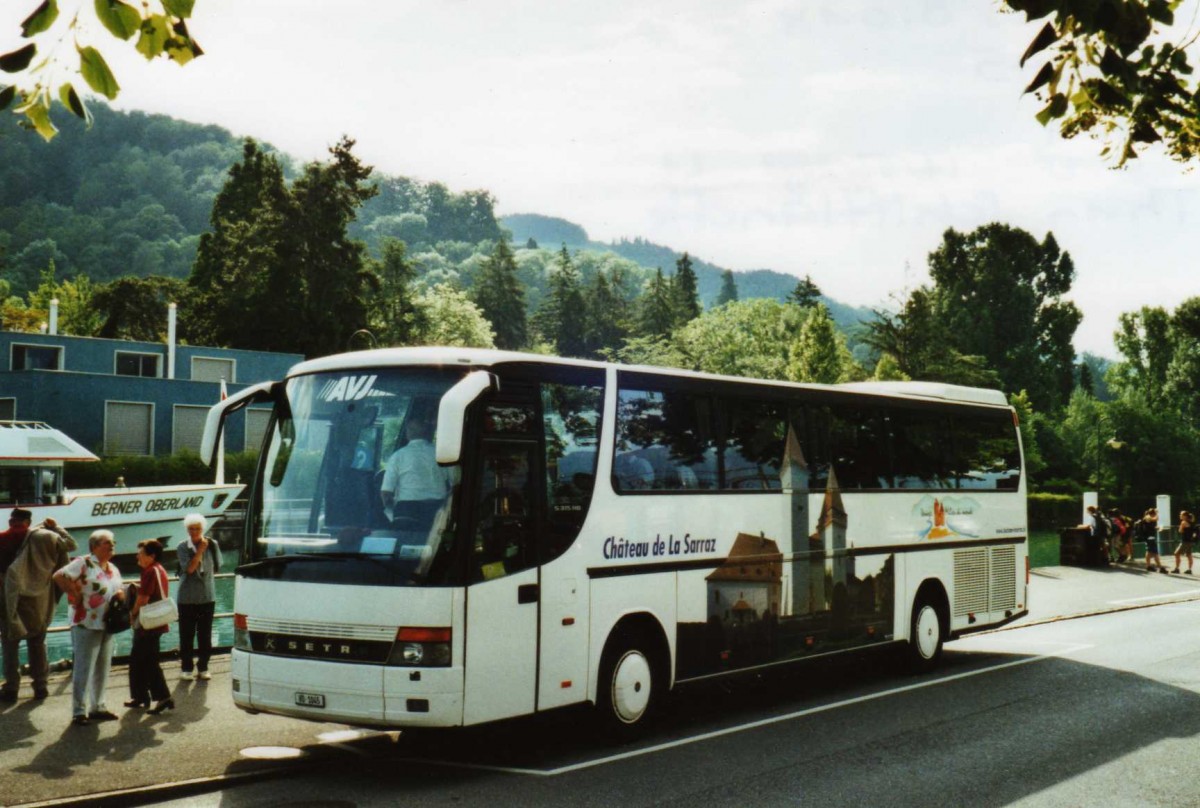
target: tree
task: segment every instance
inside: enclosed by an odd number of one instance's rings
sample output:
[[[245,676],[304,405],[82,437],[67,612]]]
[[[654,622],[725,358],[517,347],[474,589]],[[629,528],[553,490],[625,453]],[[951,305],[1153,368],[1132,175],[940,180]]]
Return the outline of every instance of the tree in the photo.
[[[722,274],[722,285],[714,306],[718,307],[727,303],[738,301],[738,289],[733,274],[731,270],[725,270]]]
[[[550,289],[535,315],[535,325],[543,338],[553,344],[555,353],[562,356],[580,357],[587,354],[587,346],[585,336],[584,303],[580,277],[571,260],[569,253],[564,243],[557,257],[555,270],[550,278]]]
[[[814,283],[809,275],[807,275],[798,282],[789,297],[790,301],[803,308],[810,308],[816,306],[822,293],[818,286]]]
[[[999,376],[987,367],[983,357],[965,355],[951,347],[937,321],[933,308],[932,291],[927,287],[919,287],[900,303],[897,311],[877,309],[872,320],[864,322],[863,342],[894,362],[899,373],[910,379],[995,388],[1001,385]]]
[[[701,309],[697,288],[697,278],[689,254],[685,252],[676,262],[676,270],[671,280],[671,295],[673,303],[675,326],[679,327],[684,325],[700,315]]]
[[[202,344],[227,345],[248,349],[287,351],[296,349],[291,340],[292,323],[307,294],[301,277],[294,267],[295,251],[289,232],[293,204],[278,157],[261,150],[252,139],[243,142],[242,160],[229,169],[226,181],[214,199],[210,219],[210,231],[200,237],[196,260],[188,279],[192,305],[184,329],[189,339]]]
[[[1190,77],[1193,71],[1186,52],[1197,36],[1187,27],[1172,40],[1169,30],[1175,22],[1176,0],[1106,0],[1100,3],[1077,0],[1004,0],[1008,8],[1025,13],[1027,21],[1047,19],[1021,57],[1020,66],[1047,49],[1053,48],[1025,89],[1046,104],[1035,116],[1042,125],[1058,119],[1064,139],[1084,132],[1103,141],[1102,153],[1121,167],[1149,144],[1161,142],[1171,157],[1182,162],[1193,160],[1200,149],[1200,86]]]
[[[80,275],[73,279],[56,281],[53,263],[43,272],[41,285],[29,295],[29,308],[48,312],[51,300],[58,300],[58,329],[60,333],[82,336],[96,336],[105,316],[96,306],[93,299],[97,289],[86,275]]]
[[[260,151],[252,140],[245,143],[242,161],[231,169],[225,185],[214,202],[211,233],[201,239],[199,253],[188,283],[195,292],[193,336],[202,341],[251,349],[300,352],[312,357],[346,349],[350,335],[367,326],[367,293],[378,280],[366,265],[365,245],[348,237],[348,229],[359,207],[376,193],[375,186],[366,184],[372,169],[361,164],[352,153],[354,141],[345,137],[331,149],[328,163],[309,163],[290,189],[285,186],[279,160]]]
[[[768,298],[753,298],[734,302],[706,312],[677,331],[673,343],[685,358],[686,368],[719,374],[795,381],[792,363],[806,316],[799,309]]]
[[[601,358],[606,351],[619,348],[629,333],[628,313],[629,303],[621,293],[619,270],[614,270],[615,277],[612,283],[604,272],[598,272],[584,291],[585,331],[586,356]]]
[[[1119,326],[1114,335],[1114,342],[1123,359],[1109,370],[1107,382],[1120,398],[1128,400],[1142,400],[1152,411],[1162,411],[1166,403],[1167,377],[1174,351],[1171,336],[1171,318],[1165,309],[1158,307],[1144,307],[1137,312],[1122,312],[1118,317]]]
[[[637,335],[652,338],[663,338],[669,336],[674,329],[676,321],[671,288],[660,267],[648,283],[638,302],[637,327]]]
[[[819,303],[809,310],[800,331],[789,366],[789,376],[797,381],[830,384],[860,379],[865,375],[852,359],[844,338],[837,330],[825,306]]]
[[[414,334],[414,340],[420,344],[460,347],[494,348],[494,333],[489,322],[480,310],[463,292],[445,284],[439,284],[421,293],[416,300],[420,313],[420,327]]]
[[[1074,386],[1074,349],[1071,341],[1083,316],[1072,302],[1064,299],[1074,279],[1074,267],[1069,254],[1061,251],[1051,233],[1040,242],[1024,230],[994,222],[964,234],[948,228],[939,247],[929,255],[929,270],[933,285],[930,296],[932,322],[948,345],[962,354],[979,356],[999,375],[1005,391],[1028,390],[1037,407],[1052,412],[1064,405]]]
[[[175,302],[187,310],[188,288],[181,279],[151,276],[146,278],[121,278],[97,287],[92,303],[103,315],[103,321],[96,335],[104,338],[161,341],[166,337],[168,304]]]
[[[383,255],[381,260],[374,263],[374,272],[377,278],[378,289],[371,299],[369,318],[369,327],[385,345],[403,345],[414,344],[414,335],[422,331],[424,324],[420,322],[424,312],[416,305],[413,285],[416,278],[416,268],[408,258],[405,242],[387,238],[383,243]]]
[[[80,31],[104,29],[119,39],[130,42],[148,61],[163,55],[182,66],[204,53],[188,32],[187,24],[195,0],[143,0],[140,9],[121,0],[98,0],[93,4],[82,4],[69,20],[59,20],[58,0],[42,0],[21,23],[21,38],[28,41],[21,48],[0,56],[0,69],[14,76],[12,85],[0,86],[0,111],[17,101],[14,111],[26,117],[22,123],[50,141],[58,131],[51,119],[51,104],[57,99],[73,114],[91,124],[91,114],[71,82],[64,79],[64,73],[77,74],[94,92],[113,101],[121,89],[99,48],[81,39]],[[74,53],[66,54],[63,44],[70,35]]]
[[[507,350],[518,350],[526,346],[528,339],[525,294],[517,275],[517,265],[513,254],[506,240],[500,239],[495,242],[492,253],[483,263],[472,287],[470,297],[490,322],[495,332],[496,347]]]
[[[296,265],[305,286],[307,301],[296,320],[301,330],[293,329],[295,343],[306,356],[316,356],[345,350],[349,336],[366,325],[365,295],[371,277],[365,267],[366,249],[364,243],[349,238],[348,229],[361,205],[377,193],[377,187],[367,183],[373,168],[362,164],[352,152],[355,141],[345,136],[330,150],[331,159],[325,163],[310,163],[293,185],[288,233],[295,245]]]

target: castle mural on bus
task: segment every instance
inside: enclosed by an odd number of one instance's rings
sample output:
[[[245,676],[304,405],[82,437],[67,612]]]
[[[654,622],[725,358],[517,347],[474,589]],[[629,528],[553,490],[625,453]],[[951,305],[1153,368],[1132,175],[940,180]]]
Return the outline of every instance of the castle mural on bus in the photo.
[[[681,679],[793,659],[824,652],[890,640],[893,632],[894,556],[890,553],[863,554],[849,541],[850,520],[833,467],[829,469],[824,496],[813,530],[809,531],[809,496],[807,466],[798,442],[789,429],[781,478],[789,510],[790,546],[796,549],[786,558],[777,540],[760,534],[738,533],[724,562],[706,577],[707,618],[705,623],[679,623],[677,629],[678,674]]]

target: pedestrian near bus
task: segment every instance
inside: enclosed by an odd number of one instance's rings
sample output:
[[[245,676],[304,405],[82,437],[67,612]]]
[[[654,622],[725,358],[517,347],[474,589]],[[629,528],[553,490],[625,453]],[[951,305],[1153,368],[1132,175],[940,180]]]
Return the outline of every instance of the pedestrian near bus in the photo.
[[[48,661],[45,640],[57,602],[56,591],[52,579],[54,572],[68,562],[70,552],[76,549],[76,541],[49,516],[39,525],[31,527],[32,515],[28,509],[15,508],[10,516],[8,529],[0,534],[0,635],[4,660],[5,683],[0,692],[0,701],[11,702],[17,699],[20,684],[19,647],[23,639],[26,644],[34,698],[40,700],[47,698]]]
[[[156,715],[167,709],[174,709],[175,705],[161,668],[159,656],[161,636],[168,631],[166,625],[154,628],[144,628],[139,625],[138,617],[141,609],[148,604],[159,601],[169,595],[168,575],[160,563],[163,552],[162,544],[156,540],[146,540],[138,544],[137,562],[141,570],[137,597],[131,609],[131,621],[133,628],[133,642],[129,667],[130,700],[123,705],[128,708],[149,708],[152,699],[157,704],[148,711]]]
[[[1131,532],[1128,518],[1122,515],[1117,508],[1111,508],[1108,513],[1108,517],[1112,530],[1112,535],[1110,539],[1110,560],[1116,563],[1125,562],[1129,557],[1126,548],[1131,539]]]
[[[1190,511],[1180,511],[1179,519],[1180,542],[1175,551],[1175,567],[1173,572],[1180,573],[1181,557],[1186,556],[1187,562],[1187,568],[1183,573],[1193,575],[1193,548],[1197,539],[1198,530],[1195,517]]]
[[[1152,560],[1160,573],[1166,573],[1159,554],[1158,525],[1158,514],[1156,508],[1149,508],[1138,524],[1140,538],[1145,542],[1146,550],[1146,571],[1152,571],[1156,568],[1151,564]]]
[[[72,608],[70,621],[73,652],[72,682],[73,688],[73,725],[85,725],[95,721],[114,720],[118,717],[105,707],[105,694],[112,656],[113,635],[107,632],[104,619],[111,599],[124,599],[121,574],[111,559],[115,551],[115,542],[111,530],[96,530],[89,537],[89,555],[77,557],[53,575],[53,580],[67,595]]]
[[[211,676],[208,670],[211,653],[213,619],[215,610],[215,591],[214,576],[221,568],[221,552],[216,542],[204,535],[207,525],[205,517],[200,514],[190,514],[183,520],[188,536],[177,545],[179,582],[176,601],[179,611],[181,678],[185,680],[193,679],[208,680]],[[193,643],[196,647],[196,657],[193,661]]]

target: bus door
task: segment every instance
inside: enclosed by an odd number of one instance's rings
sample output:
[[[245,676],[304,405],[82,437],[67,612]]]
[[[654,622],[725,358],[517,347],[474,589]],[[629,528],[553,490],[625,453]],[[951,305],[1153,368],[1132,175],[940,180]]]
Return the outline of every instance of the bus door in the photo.
[[[498,431],[519,432],[520,423],[495,421],[496,409],[506,409],[518,422],[529,415],[529,427],[537,426],[536,410],[492,404],[486,414],[473,503],[471,566],[466,610],[464,723],[471,724],[531,713],[536,709],[540,596],[537,535],[537,516],[541,507],[539,446],[535,436],[508,435],[489,438]]]

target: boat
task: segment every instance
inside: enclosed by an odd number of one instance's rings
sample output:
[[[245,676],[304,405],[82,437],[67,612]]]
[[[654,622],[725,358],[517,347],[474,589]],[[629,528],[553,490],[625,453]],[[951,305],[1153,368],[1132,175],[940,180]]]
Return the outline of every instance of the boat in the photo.
[[[43,422],[23,421],[0,421],[0,510],[17,507],[29,509],[35,525],[50,517],[72,534],[83,548],[92,530],[107,529],[113,532],[119,555],[135,554],[138,542],[156,538],[169,546],[187,535],[181,523],[187,514],[200,513],[212,523],[228,509],[244,488],[242,484],[213,483],[188,485],[128,486],[119,477],[114,487],[67,490],[64,485],[64,467],[66,463],[99,461],[98,457],[61,431]]]

